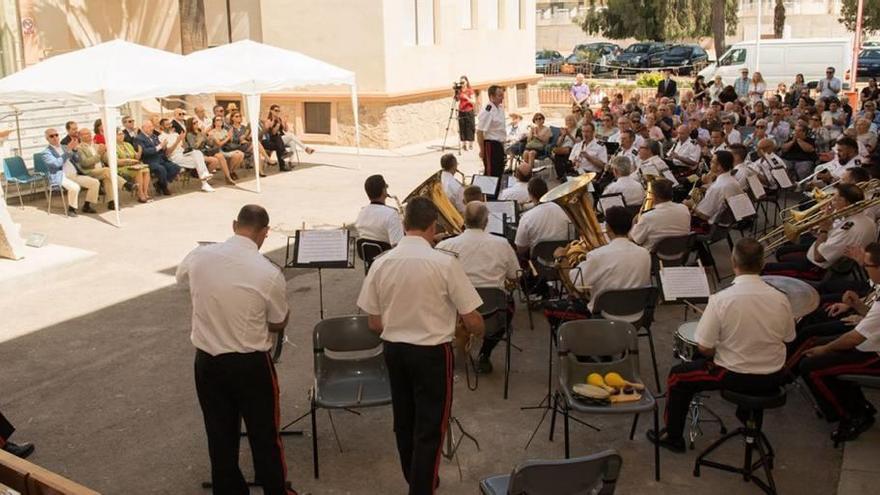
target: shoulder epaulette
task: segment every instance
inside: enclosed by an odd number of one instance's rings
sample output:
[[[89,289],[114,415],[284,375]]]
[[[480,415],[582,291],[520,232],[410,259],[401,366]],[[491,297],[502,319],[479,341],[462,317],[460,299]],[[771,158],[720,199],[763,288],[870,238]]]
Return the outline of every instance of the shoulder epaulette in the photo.
[[[492,109],[492,105],[490,104],[491,105],[487,105],[485,109],[487,111],[491,111]]]
[[[435,250],[454,257],[457,258],[459,257],[459,253],[455,252],[454,251],[435,247]]]

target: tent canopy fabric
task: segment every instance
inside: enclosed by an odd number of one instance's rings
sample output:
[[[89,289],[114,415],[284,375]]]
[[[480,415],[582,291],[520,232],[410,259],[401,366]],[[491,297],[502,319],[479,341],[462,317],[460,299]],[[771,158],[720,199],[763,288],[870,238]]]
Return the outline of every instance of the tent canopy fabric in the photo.
[[[120,40],[115,40],[49,58],[0,80],[0,101],[8,103],[49,99],[63,101],[83,101],[102,106],[118,107],[130,101],[173,94],[188,94],[201,92],[201,80],[207,76],[200,73],[180,55]]]
[[[248,40],[244,40],[191,53],[184,57],[209,75],[209,81],[204,81],[203,92],[236,92],[244,94],[256,94],[290,90],[307,86],[324,85],[340,85],[353,86],[355,82],[355,74],[350,71],[296,52]]]

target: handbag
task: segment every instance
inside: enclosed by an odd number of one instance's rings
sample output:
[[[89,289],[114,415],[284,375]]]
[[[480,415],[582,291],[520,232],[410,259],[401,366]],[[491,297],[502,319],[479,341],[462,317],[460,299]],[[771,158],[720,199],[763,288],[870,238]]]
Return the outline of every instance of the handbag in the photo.
[[[527,141],[525,148],[531,150],[544,150],[546,145],[540,139],[536,138],[532,138]]]

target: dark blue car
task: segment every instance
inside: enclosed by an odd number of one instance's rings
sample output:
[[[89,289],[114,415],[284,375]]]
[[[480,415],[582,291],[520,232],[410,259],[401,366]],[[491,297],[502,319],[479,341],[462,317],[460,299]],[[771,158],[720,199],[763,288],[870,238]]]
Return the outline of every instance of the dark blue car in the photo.
[[[554,74],[558,73],[561,66],[564,61],[563,56],[558,51],[552,50],[540,50],[536,52],[536,73]]]
[[[858,57],[857,74],[859,79],[860,78],[880,77],[880,48],[865,48],[860,53]]]

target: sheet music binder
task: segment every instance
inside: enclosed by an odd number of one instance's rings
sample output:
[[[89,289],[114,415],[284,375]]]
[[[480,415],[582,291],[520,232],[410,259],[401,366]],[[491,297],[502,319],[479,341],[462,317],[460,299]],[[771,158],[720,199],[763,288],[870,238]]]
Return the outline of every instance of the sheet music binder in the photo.
[[[288,236],[286,259],[286,267],[291,268],[303,268],[322,269],[333,268],[350,269],[355,267],[355,239],[347,229],[340,229],[345,231],[345,241],[346,259],[342,260],[334,260],[307,262],[300,261],[300,251],[304,234],[318,229],[310,230],[297,230],[294,236]],[[291,239],[295,240],[291,250]]]

